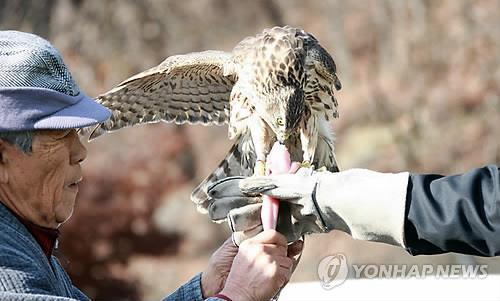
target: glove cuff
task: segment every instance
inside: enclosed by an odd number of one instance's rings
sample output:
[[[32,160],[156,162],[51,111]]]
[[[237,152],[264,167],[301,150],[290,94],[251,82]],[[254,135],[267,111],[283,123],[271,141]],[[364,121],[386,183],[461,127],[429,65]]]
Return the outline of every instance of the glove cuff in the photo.
[[[316,210],[316,215],[318,219],[317,223],[316,223],[321,230],[325,233],[329,232],[334,229],[332,228],[330,224],[325,221],[327,221],[326,216],[324,216],[316,198],[316,194],[318,185],[318,182],[316,182],[312,193],[312,202],[314,206],[315,212]]]
[[[382,173],[361,169],[353,169],[338,173],[326,173],[319,178],[315,195],[318,211],[322,217],[327,229],[335,229],[344,231],[351,234],[353,238],[357,239],[382,242],[400,246],[404,246],[404,225],[407,189],[409,173]]]

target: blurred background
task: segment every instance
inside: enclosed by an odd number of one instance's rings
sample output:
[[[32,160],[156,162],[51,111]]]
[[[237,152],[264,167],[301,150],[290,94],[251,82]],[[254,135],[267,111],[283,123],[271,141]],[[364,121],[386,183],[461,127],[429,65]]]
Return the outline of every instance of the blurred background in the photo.
[[[80,86],[88,95],[95,96],[106,91],[126,78],[159,63],[170,55],[210,49],[230,50],[246,36],[261,32],[264,28],[287,24],[300,27],[313,34],[335,58],[343,88],[337,95],[340,105],[340,118],[332,123],[337,139],[337,157],[342,169],[357,167],[386,171],[406,171],[450,174],[491,163],[500,163],[500,0],[401,1],[397,0],[337,1],[264,0],[246,1],[214,0],[149,0],[145,1],[123,0],[0,0],[0,30],[13,29],[35,33],[50,40],[61,52]],[[74,217],[63,226],[59,257],[77,286],[95,300],[159,300],[205,267],[209,256],[229,235],[225,225],[212,224],[206,216],[198,214],[189,199],[190,191],[216,167],[230,147],[226,127],[178,126],[170,124],[158,124],[127,129],[104,136],[88,144],[89,152],[84,167],[84,178]],[[315,281],[318,261],[324,256],[339,252],[346,253],[349,263],[489,263],[489,273],[500,272],[499,260],[453,255],[411,257],[400,249],[379,244],[355,241],[345,234],[334,231],[328,235],[307,237],[304,257],[291,281]]]

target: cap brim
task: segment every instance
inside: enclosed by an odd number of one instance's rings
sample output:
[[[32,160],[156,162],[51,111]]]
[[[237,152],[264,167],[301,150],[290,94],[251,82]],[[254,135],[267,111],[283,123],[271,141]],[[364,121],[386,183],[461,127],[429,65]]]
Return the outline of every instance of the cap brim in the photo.
[[[37,129],[63,129],[82,128],[98,124],[104,122],[111,116],[111,112],[105,107],[99,104],[89,97],[85,95],[83,95],[82,99],[75,104],[67,107],[55,113],[36,122],[33,126]]]

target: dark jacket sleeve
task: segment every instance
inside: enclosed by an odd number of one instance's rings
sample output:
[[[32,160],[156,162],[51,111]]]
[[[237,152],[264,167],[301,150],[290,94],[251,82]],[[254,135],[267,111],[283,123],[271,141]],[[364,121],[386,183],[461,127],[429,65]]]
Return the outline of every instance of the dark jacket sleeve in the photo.
[[[451,252],[484,256],[495,256],[500,255],[500,182],[499,167],[491,165],[476,169],[461,175],[447,176],[424,174],[411,174],[408,187],[405,227],[405,242],[407,249],[412,255],[435,254]]]

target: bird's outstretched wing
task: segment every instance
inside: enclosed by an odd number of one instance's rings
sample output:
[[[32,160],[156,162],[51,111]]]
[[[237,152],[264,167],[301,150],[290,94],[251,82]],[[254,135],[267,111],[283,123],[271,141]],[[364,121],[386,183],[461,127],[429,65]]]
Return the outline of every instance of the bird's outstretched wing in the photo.
[[[159,65],[129,78],[111,90],[97,97],[96,101],[112,111],[112,117],[105,122],[83,132],[91,132],[89,139],[90,140],[106,132],[141,123],[152,123],[162,121],[180,124],[184,123],[219,124],[227,123],[229,116],[229,97],[236,78],[233,74],[224,75],[224,71],[231,62],[231,54],[223,51],[205,51],[169,57]]]

